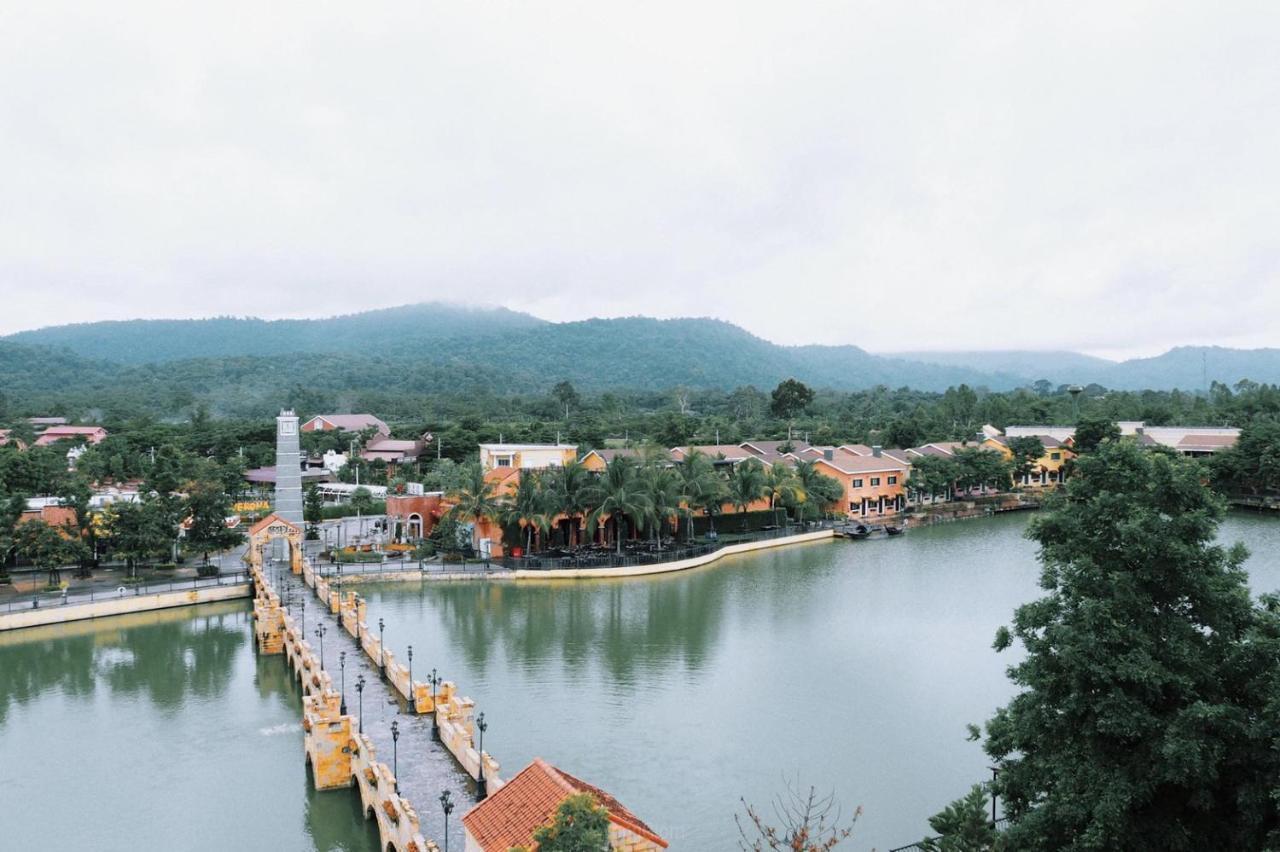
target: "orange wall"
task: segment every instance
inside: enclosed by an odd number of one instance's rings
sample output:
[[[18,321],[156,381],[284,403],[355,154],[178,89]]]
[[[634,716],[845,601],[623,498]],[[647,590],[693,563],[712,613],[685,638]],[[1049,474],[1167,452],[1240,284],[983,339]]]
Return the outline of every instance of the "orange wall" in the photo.
[[[907,476],[907,470],[903,469],[847,474],[833,466],[824,459],[818,459],[815,463],[822,473],[838,481],[843,489],[843,496],[837,510],[846,514],[850,512],[850,503],[857,503],[859,509],[863,498],[876,502],[882,495],[885,499],[885,515],[896,513],[896,509],[892,508],[893,500],[899,496],[905,497],[905,483]],[[855,479],[862,479],[862,487],[856,488],[852,485]],[[880,483],[877,487],[870,484],[873,477],[880,478]],[[895,484],[889,484],[888,480],[890,476],[898,478]],[[875,507],[869,507],[869,513],[875,511]]]

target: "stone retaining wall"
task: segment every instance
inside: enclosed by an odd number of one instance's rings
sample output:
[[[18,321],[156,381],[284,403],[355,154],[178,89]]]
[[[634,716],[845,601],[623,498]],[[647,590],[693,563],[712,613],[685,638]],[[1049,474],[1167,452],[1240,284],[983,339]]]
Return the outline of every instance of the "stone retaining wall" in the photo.
[[[201,587],[196,589],[140,595],[126,594],[120,597],[66,605],[50,605],[37,608],[17,610],[0,614],[0,632],[23,628],[178,607],[249,597],[250,588],[248,583],[234,585]]]

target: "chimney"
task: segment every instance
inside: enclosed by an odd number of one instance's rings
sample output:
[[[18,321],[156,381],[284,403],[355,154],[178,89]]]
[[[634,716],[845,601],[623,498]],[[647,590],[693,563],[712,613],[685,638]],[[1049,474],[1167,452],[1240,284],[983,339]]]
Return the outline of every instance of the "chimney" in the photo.
[[[872,445],[872,455],[875,457],[881,457],[882,453],[882,447],[879,445]]]
[[[834,457],[834,450],[831,448],[827,448],[823,450],[823,458],[828,461],[832,461]]]

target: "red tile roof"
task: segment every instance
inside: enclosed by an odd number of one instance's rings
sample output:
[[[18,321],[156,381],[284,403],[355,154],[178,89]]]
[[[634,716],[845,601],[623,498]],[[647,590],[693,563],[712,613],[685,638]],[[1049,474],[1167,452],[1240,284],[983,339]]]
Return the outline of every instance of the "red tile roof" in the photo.
[[[466,830],[484,852],[505,852],[513,846],[531,845],[534,830],[551,821],[560,802],[568,796],[579,793],[589,793],[608,811],[611,822],[646,838],[665,849],[669,844],[613,797],[598,788],[559,770],[536,757],[533,762],[498,790],[468,812],[462,819]]]
[[[284,524],[300,532],[301,530],[297,525],[281,517],[273,512],[260,520],[249,529],[249,535],[255,534],[265,529],[273,524]]]

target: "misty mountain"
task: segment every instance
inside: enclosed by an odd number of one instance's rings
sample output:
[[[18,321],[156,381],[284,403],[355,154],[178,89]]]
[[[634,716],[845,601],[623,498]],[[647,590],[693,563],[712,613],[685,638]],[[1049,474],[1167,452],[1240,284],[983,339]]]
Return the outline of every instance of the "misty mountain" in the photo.
[[[322,319],[275,320],[223,317],[200,320],[139,320],[66,325],[0,337],[0,387],[19,392],[113,388],[182,387],[194,396],[225,397],[230,387],[265,395],[282,386],[349,391],[372,388],[420,393],[484,393],[541,392],[563,378],[585,391],[666,389],[675,386],[728,389],[749,384],[766,390],[788,376],[825,389],[854,390],[882,385],[940,391],[961,383],[998,390],[1026,386],[1042,378],[1055,384],[1094,383],[1121,389],[1200,389],[1207,378],[1233,384],[1242,379],[1280,383],[1280,350],[1180,347],[1158,357],[1115,362],[1072,352],[906,352],[891,356],[871,354],[855,346],[783,346],[764,340],[729,322],[703,318],[662,320],[640,317],[552,323],[515,311],[428,303]]]

